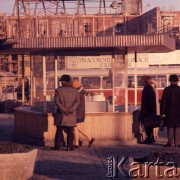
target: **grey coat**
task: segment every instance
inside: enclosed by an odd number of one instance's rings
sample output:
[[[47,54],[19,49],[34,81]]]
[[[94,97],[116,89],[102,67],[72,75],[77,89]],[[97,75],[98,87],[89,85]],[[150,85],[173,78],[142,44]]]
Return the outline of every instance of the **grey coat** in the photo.
[[[180,87],[178,85],[172,84],[171,85],[167,87],[164,89],[161,101],[160,107],[160,111],[161,115],[165,115],[166,116],[165,120],[165,124],[168,128],[175,127],[180,127]]]
[[[76,111],[79,104],[80,103],[79,94],[77,90],[71,87],[66,87],[62,86],[58,88],[57,88],[55,92],[55,96],[54,100],[58,110],[62,113],[62,119],[59,120],[59,122],[55,122],[57,126],[76,126]],[[72,112],[68,114],[65,113],[68,109]]]

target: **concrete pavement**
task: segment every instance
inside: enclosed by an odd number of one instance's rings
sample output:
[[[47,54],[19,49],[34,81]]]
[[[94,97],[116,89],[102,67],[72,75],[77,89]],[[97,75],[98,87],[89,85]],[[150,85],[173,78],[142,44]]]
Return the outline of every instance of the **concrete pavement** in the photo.
[[[159,132],[159,138],[157,142],[152,145],[136,144],[132,144],[124,145],[117,141],[115,142],[109,141],[101,142],[96,140],[93,146],[89,148],[85,144],[83,147],[79,148],[74,151],[67,151],[63,150],[59,151],[54,151],[49,147],[38,147],[38,154],[36,159],[36,163],[33,176],[30,180],[73,180],[99,180],[110,179],[114,174],[109,172],[111,168],[108,164],[107,158],[113,158],[116,165],[114,166],[115,168],[122,158],[123,157],[129,157],[123,164],[123,168],[127,173],[129,169],[129,158],[133,157],[148,156],[151,152],[156,151],[162,152],[165,151],[170,152],[175,151],[179,151],[178,147],[173,149],[163,147],[167,140],[166,136],[166,132]],[[11,137],[13,133],[13,114],[0,114],[0,141],[7,141],[12,144]],[[131,179],[124,176],[122,172],[116,168],[114,172],[116,179],[125,180]]]

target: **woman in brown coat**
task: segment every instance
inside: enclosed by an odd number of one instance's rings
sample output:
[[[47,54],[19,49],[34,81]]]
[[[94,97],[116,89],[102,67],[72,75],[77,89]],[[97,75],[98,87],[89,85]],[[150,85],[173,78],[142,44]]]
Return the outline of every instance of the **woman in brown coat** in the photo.
[[[72,85],[79,93],[80,99],[80,103],[78,107],[77,106],[76,115],[77,123],[80,124],[78,123],[83,123],[85,120],[85,93],[84,89],[80,84],[78,80],[74,80],[72,83]],[[95,139],[94,138],[90,138],[88,135],[83,132],[76,126],[75,128],[74,126],[74,135],[75,143],[74,147],[77,148],[79,147],[79,136],[78,132],[79,132],[87,138],[89,142],[89,148],[92,145]]]

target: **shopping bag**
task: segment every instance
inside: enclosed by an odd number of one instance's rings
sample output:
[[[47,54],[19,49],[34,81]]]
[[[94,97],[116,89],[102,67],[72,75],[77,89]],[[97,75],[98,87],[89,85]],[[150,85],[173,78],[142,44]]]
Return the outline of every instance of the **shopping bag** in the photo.
[[[142,124],[143,124],[145,128],[153,128],[160,127],[161,124],[163,120],[161,116],[159,115],[151,115],[149,116],[148,116],[144,118],[143,119]]]

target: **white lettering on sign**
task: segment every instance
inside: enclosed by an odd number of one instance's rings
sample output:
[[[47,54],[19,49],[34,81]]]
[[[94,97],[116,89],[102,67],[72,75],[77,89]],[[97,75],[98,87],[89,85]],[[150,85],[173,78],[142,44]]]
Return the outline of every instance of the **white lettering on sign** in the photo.
[[[141,53],[139,54],[137,54],[137,66],[138,68],[142,68],[149,67],[149,54]],[[128,54],[128,68],[134,68],[135,66],[135,54]]]
[[[103,69],[107,68],[111,68],[112,60],[112,56],[68,56],[67,55],[66,60],[67,69],[84,69],[99,68]]]

